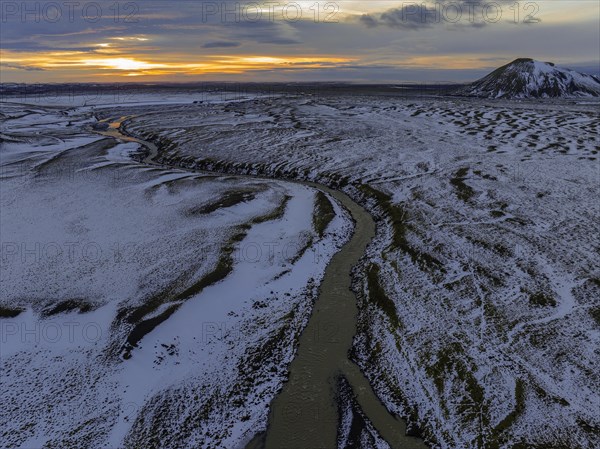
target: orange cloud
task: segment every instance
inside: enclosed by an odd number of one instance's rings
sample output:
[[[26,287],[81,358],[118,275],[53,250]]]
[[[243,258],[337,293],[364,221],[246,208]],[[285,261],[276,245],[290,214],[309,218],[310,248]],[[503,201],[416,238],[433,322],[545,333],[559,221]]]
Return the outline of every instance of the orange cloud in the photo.
[[[185,62],[155,61],[143,60],[134,56],[118,55],[91,54],[83,52],[16,53],[8,51],[1,52],[3,63],[9,64],[14,63],[24,67],[47,70],[60,69],[70,69],[76,74],[78,70],[95,71],[97,75],[105,75],[108,70],[112,76],[157,76],[175,74],[191,75],[214,74],[241,74],[249,71],[296,67],[303,68],[317,68],[334,67],[355,61],[351,58],[320,56],[263,56],[259,55],[247,56],[224,55],[210,56],[204,56],[202,61],[194,62]]]

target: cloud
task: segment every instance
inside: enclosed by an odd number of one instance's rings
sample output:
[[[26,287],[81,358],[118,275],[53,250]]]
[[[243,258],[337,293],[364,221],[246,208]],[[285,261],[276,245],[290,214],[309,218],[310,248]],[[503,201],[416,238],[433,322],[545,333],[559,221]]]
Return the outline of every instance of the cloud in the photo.
[[[500,20],[504,12],[501,4],[508,4],[512,0],[499,0],[495,2],[487,2],[483,0],[441,0],[431,4],[413,2],[409,3],[404,3],[401,7],[389,9],[379,14],[363,14],[358,18],[358,22],[369,28],[384,26],[396,29],[417,30],[428,28],[441,24],[453,27],[463,27],[467,26],[479,28]]]
[[[22,65],[17,64],[1,63],[0,66],[19,70],[32,71],[44,71],[46,70],[40,67],[37,67]]]
[[[246,21],[223,21],[220,13],[203,22],[202,7],[208,2],[182,2],[181,8],[173,10],[172,3],[158,0],[150,2],[140,2],[135,22],[124,22],[125,15],[115,22],[112,9],[104,8],[104,16],[96,23],[83,20],[79,9],[72,22],[66,13],[60,22],[35,21],[31,18],[24,23],[19,13],[2,24],[1,50],[7,73],[2,80],[67,80],[79,76],[102,80],[133,73],[154,80],[169,80],[175,77],[248,80],[262,79],[257,67],[263,67],[273,81],[281,74],[281,80],[338,79],[375,81],[420,80],[472,80],[484,75],[490,70],[521,55],[570,65],[577,63],[593,68],[595,56],[599,54],[597,12],[583,13],[565,0],[560,7],[540,6],[545,20],[536,27],[524,22],[530,11],[520,4],[519,27],[514,22],[513,0],[409,0],[391,3],[375,2],[366,7],[366,2],[354,2],[355,6],[341,14],[339,23],[315,22],[310,15],[297,22],[286,22],[278,15],[276,20]],[[484,4],[496,2],[503,8],[503,18],[495,25],[482,19]],[[315,68],[305,61],[333,56],[357,59],[354,63],[345,62],[325,67],[324,61]],[[120,70],[82,64],[82,60],[107,60],[120,61]],[[432,11],[436,1],[446,16],[437,21],[434,14],[422,12],[422,2]],[[161,68],[127,70],[140,61],[151,64],[161,64]],[[462,19],[452,22],[454,5],[462,5]],[[475,21],[469,21],[469,4],[473,4]],[[262,61],[245,61],[244,57],[262,57]],[[284,62],[266,59],[288,57]],[[123,58],[137,62],[127,63]]]
[[[363,14],[363,15],[359,17],[359,22],[370,28],[374,28],[380,24],[378,20],[368,14]]]
[[[238,47],[242,44],[240,42],[222,41],[215,41],[211,42],[207,42],[207,43],[203,45],[203,48],[229,48]]]

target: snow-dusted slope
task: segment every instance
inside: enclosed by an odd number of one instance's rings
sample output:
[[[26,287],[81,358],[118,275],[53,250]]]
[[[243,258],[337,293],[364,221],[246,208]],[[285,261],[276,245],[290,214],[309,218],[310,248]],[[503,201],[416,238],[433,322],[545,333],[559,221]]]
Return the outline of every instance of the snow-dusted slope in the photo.
[[[123,124],[132,135],[172,144],[162,158],[175,166],[208,166],[271,176],[319,180],[346,191],[378,218],[377,235],[354,274],[360,309],[353,355],[386,407],[395,414],[410,417],[410,431],[420,431],[434,449],[600,448],[600,379],[595,375],[600,345],[600,272],[598,268],[600,127],[597,99],[518,102],[469,98],[329,95],[326,91],[313,96],[193,103],[203,97],[188,93],[184,102],[147,95],[95,109],[98,118],[130,117]],[[96,137],[81,129],[93,121],[80,107],[63,117],[58,109],[2,107],[0,215],[6,274],[0,306],[24,309],[16,318],[0,318],[0,387],[2,394],[0,447],[91,447],[232,448],[266,428],[267,403],[285,379],[283,368],[293,356],[292,342],[310,312],[317,282],[307,282],[335,249],[334,236],[349,227],[344,219],[330,224],[328,248],[315,266],[310,252],[294,262],[296,250],[283,261],[281,251],[310,230],[311,200],[307,192],[286,182],[203,176],[174,168],[146,167],[127,158],[133,143],[101,149]],[[236,248],[236,262],[228,278],[189,299],[170,318],[143,338],[129,360],[110,356],[111,342],[122,342],[131,328],[110,306],[130,308],[143,303],[146,294],[173,282],[190,261],[197,261],[198,276],[210,271],[237,224],[248,223],[256,213],[266,214],[287,195],[292,197],[283,217],[254,225]],[[360,440],[362,449],[381,443],[350,397],[341,397],[341,442]],[[189,214],[233,190],[255,190],[256,198],[209,214]],[[92,310],[41,314],[57,300],[95,299]],[[121,243],[120,264],[101,263],[91,244],[83,255],[83,245],[95,241],[113,261],[113,243]],[[63,287],[48,295],[31,290],[51,278],[52,269]],[[51,243],[63,244],[62,270],[47,262],[57,247]],[[36,217],[46,231],[32,235]],[[24,268],[31,274],[21,282],[15,270]],[[211,244],[199,251],[192,238]],[[257,245],[265,258],[253,261]],[[62,330],[62,339],[55,342],[56,327]],[[76,240],[73,258],[67,251]],[[137,260],[151,264],[137,268]],[[32,172],[29,168],[50,159]],[[93,331],[102,328],[101,340]]]
[[[130,448],[235,447],[266,427],[268,406],[284,380],[298,336],[308,318],[327,264],[353,229],[349,217],[340,205],[330,199],[334,217],[318,232],[313,223],[316,201],[315,190],[301,184],[234,177],[216,177],[133,162],[129,154],[138,151],[138,143],[122,143],[90,133],[86,128],[95,122],[88,107],[62,110],[53,107],[0,103],[0,209],[0,418],[0,448]]]
[[[284,177],[312,179],[340,187],[380,218],[377,235],[355,275],[360,311],[354,355],[389,411],[408,416],[435,449],[600,448],[598,409],[599,376],[594,376],[600,338],[600,273],[597,266],[599,130],[596,100],[531,102],[485,101],[476,99],[363,96],[320,94],[318,98],[270,98],[227,104],[127,108],[111,111],[112,115],[138,115],[125,123],[132,135],[170,139],[176,149],[163,156],[165,162]],[[374,437],[360,421],[360,413],[342,402],[342,438],[348,437],[347,426],[356,423],[362,448],[374,448]]]
[[[542,98],[600,96],[600,81],[597,77],[577,72],[569,69],[556,67],[553,63],[536,61],[532,59],[521,58],[497,69],[483,78],[473,83],[460,92],[465,95],[489,98]]]

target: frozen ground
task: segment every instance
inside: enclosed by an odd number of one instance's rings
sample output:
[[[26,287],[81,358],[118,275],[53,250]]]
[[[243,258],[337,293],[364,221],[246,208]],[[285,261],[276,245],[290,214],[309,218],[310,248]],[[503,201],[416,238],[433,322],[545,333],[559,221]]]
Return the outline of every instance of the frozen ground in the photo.
[[[355,276],[355,288],[361,293],[359,327],[353,354],[390,410],[407,417],[433,446],[447,448],[594,448],[600,445],[600,382],[596,372],[600,359],[599,180],[600,124],[597,101],[515,102],[413,97],[330,95],[212,99],[191,94],[162,104],[163,97],[148,95],[126,103],[105,101],[95,109],[85,102],[54,108],[3,105],[2,180],[2,252],[3,310],[24,309],[16,318],[2,318],[2,387],[6,405],[0,412],[6,445],[74,447],[83,442],[114,444],[122,439],[131,447],[178,444],[178,434],[188,443],[229,447],[265,425],[266,406],[285,375],[285,363],[293,357],[292,342],[310,310],[310,302],[327,259],[348,232],[348,222],[338,217],[320,242],[312,228],[313,192],[295,184],[199,175],[173,169],[145,168],[124,156],[136,146],[101,139],[84,130],[87,123],[124,117],[123,129],[160,145],[163,161],[173,166],[207,168],[233,173],[257,173],[276,178],[314,179],[345,191],[378,217],[378,232]],[[250,248],[252,242],[305,242],[310,232],[324,257],[316,263],[309,249],[297,260],[273,263],[237,260],[225,280],[188,295],[183,292],[215,269],[228,248]],[[68,259],[35,258],[14,243],[97,243],[112,259],[114,242],[130,263],[89,263],[89,253],[67,266]],[[71,330],[71,323],[100,325],[102,338],[53,343],[47,336],[37,343],[24,329],[42,329],[50,323]],[[175,312],[131,349],[126,342],[139,323],[168,312],[177,304]],[[347,395],[340,404],[346,431],[354,420],[365,420]],[[214,199],[231,197],[231,190],[253,196],[230,207]],[[373,434],[340,433],[340,442],[355,438],[383,446]],[[235,238],[242,225],[266,214],[274,219],[251,224],[242,240]],[[155,297],[159,306],[150,312],[139,306]],[[284,215],[270,213],[287,201]],[[69,176],[56,174],[69,166]]]
[[[148,107],[125,106],[98,113],[100,119],[112,116],[132,116],[124,124],[127,131],[162,144],[165,163],[243,173],[260,173],[279,178],[314,179],[346,191],[380,218],[378,234],[356,276],[356,287],[362,294],[359,332],[353,354],[391,410],[407,416],[434,446],[448,448],[541,447],[592,448],[600,445],[600,384],[597,374],[600,338],[599,205],[599,126],[597,101],[513,102],[414,97],[324,95],[289,98],[259,98],[228,104],[191,104]]]
[[[208,175],[140,164],[129,157],[140,149],[136,143],[119,143],[90,132],[89,127],[95,120],[90,107],[60,106],[51,106],[2,103],[0,218],[2,252],[0,316],[1,335],[0,358],[2,399],[0,447],[233,447],[266,427],[267,407],[285,378],[287,366],[293,356],[296,339],[310,313],[326,264],[348,236],[352,226],[346,212],[332,200],[335,217],[315,228],[316,190],[295,183]],[[148,98],[154,104],[163,98]]]

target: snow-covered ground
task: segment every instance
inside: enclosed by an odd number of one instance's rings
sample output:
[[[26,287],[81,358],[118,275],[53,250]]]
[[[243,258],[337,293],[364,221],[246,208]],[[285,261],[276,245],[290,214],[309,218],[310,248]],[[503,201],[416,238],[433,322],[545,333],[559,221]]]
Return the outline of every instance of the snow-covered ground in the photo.
[[[190,93],[171,100],[146,93],[135,100],[56,106],[2,105],[2,307],[24,309],[16,318],[0,318],[3,406],[0,415],[6,447],[115,445],[124,440],[128,447],[232,446],[264,428],[268,404],[285,376],[285,365],[293,356],[293,342],[306,319],[327,259],[348,233],[350,223],[339,214],[320,241],[312,228],[314,190],[288,182],[205,176],[182,169],[191,166],[235,173],[257,173],[272,177],[316,180],[346,191],[378,217],[378,233],[354,278],[360,298],[359,328],[353,355],[391,411],[406,416],[436,448],[520,447],[593,448],[600,446],[600,382],[596,372],[600,359],[600,289],[599,252],[600,136],[598,101],[516,102],[434,97],[322,94],[311,97],[213,99]],[[137,145],[103,139],[84,130],[91,122],[121,118],[126,132],[154,141],[166,152],[160,159],[182,170],[143,166],[126,157]],[[214,270],[228,246],[234,256],[263,248],[261,257],[235,256],[232,270],[225,279],[188,296],[185,289]],[[174,303],[179,307],[131,349],[126,343],[138,323],[169,312]],[[342,405],[345,428],[361,415],[349,398]],[[278,255],[287,242],[294,242],[298,255]],[[242,189],[244,201],[217,202]],[[59,343],[46,334],[57,327],[63,331]],[[274,258],[264,258],[273,242],[278,243]],[[139,306],[149,301],[159,306],[148,312]],[[272,214],[284,203],[285,214]]]
[[[554,63],[537,61],[531,59],[521,58],[497,69],[485,77],[462,89],[463,93],[470,96],[489,98],[562,98],[593,97],[600,97],[600,79],[596,76],[581,73],[565,68],[556,67]]]
[[[447,448],[510,447],[598,447],[600,422],[600,383],[596,373],[600,354],[600,273],[598,269],[599,236],[600,152],[598,101],[511,102],[467,99],[324,94],[318,97],[259,98],[230,104],[192,104],[136,108],[129,105],[99,113],[99,118],[133,116],[124,123],[129,133],[158,141],[169,153],[161,159],[173,165],[203,167],[232,172],[316,180],[344,190],[380,217],[378,233],[361,268],[356,273],[356,286],[362,293],[360,323],[354,355],[392,411],[408,416],[434,446]]]
[[[265,427],[269,404],[286,376],[287,365],[293,357],[296,340],[309,315],[327,262],[348,237],[352,227],[347,212],[331,199],[336,215],[321,235],[314,227],[315,190],[297,183],[234,177],[221,177],[137,163],[128,156],[140,150],[138,143],[122,143],[90,132],[89,126],[96,122],[90,105],[74,107],[52,98],[52,106],[2,103],[0,216],[1,242],[0,358],[2,401],[0,420],[2,430],[1,447],[234,447]],[[163,98],[147,98],[139,103],[158,104]]]

